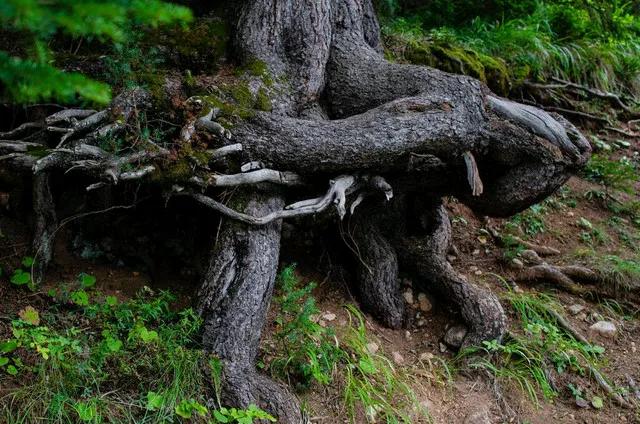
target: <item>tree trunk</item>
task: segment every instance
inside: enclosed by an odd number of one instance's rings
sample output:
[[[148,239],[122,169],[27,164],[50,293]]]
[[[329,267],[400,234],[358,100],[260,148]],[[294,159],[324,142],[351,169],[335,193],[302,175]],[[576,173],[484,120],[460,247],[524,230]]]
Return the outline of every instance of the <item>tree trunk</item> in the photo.
[[[199,309],[204,321],[203,343],[206,350],[218,356],[223,362],[223,390],[222,397],[228,404],[245,408],[253,403],[276,414],[282,423],[296,423],[301,421],[300,410],[295,399],[283,386],[257,374],[255,366],[261,334],[274,286],[279,256],[281,222],[275,222],[266,226],[257,227],[235,222],[225,222],[215,246],[210,265],[199,293]],[[246,213],[260,215],[281,209],[285,205],[282,196],[272,192],[244,192],[236,195],[234,203]]]
[[[452,232],[440,197],[453,195],[482,214],[504,216],[517,212],[550,195],[589,159],[590,145],[570,123],[558,116],[496,97],[477,80],[424,67],[386,62],[383,56],[378,23],[370,0],[244,0],[234,7],[234,53],[238,62],[264,62],[275,85],[267,86],[260,78],[246,76],[251,92],[269,91],[272,112],[256,111],[228,128],[215,121],[213,106],[207,116],[188,120],[177,143],[189,143],[194,132],[209,131],[225,146],[213,151],[210,166],[222,163],[222,173],[233,169],[236,174],[224,175],[200,163],[172,184],[170,196],[190,197],[225,216],[200,293],[199,307],[204,320],[203,346],[224,361],[224,400],[234,406],[247,406],[253,402],[278,416],[281,423],[299,423],[302,417],[296,400],[282,386],[258,374],[254,365],[278,266],[281,218],[322,212],[334,204],[341,219],[358,206],[349,234],[358,270],[362,305],[389,327],[402,326],[405,308],[396,277],[400,268],[414,273],[421,284],[442,294],[458,308],[468,328],[463,347],[502,337],[505,327],[504,312],[495,296],[463,279],[445,259]],[[94,190],[123,181],[140,181],[160,168],[159,159],[171,161],[171,151],[155,146],[123,156],[108,153],[96,146],[101,136],[129,131],[137,126],[128,124],[148,102],[149,95],[139,88],[118,95],[109,110],[94,112],[69,109],[49,116],[39,128],[46,136],[37,142],[29,139],[0,141],[0,163],[16,173],[34,173],[34,200],[36,223],[34,249],[40,251],[36,263],[43,267],[49,262],[56,220],[48,179],[51,172],[81,172],[98,181],[86,189]],[[284,207],[286,194],[323,190],[318,182],[331,181],[325,194]],[[239,186],[229,206],[215,200],[216,189]],[[37,159],[28,152],[45,147],[48,155]],[[228,154],[242,157],[241,170]],[[4,138],[16,137],[20,130],[3,134]],[[48,133],[53,124],[64,127]]]

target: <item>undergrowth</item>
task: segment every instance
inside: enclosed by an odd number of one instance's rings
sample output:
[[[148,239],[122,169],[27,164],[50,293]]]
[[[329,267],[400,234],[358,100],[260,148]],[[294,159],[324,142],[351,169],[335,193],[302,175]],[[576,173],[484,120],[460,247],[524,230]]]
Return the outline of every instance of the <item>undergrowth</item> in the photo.
[[[640,32],[640,20],[634,12],[634,2],[577,1],[471,2],[459,1],[443,2],[440,8],[432,4],[422,9],[387,7],[389,12],[383,22],[383,31],[390,47],[389,54],[400,59],[407,59],[406,53],[420,45],[428,49],[445,50],[452,60],[466,64],[463,70],[447,70],[466,73],[482,79],[476,70],[498,69],[514,88],[525,80],[550,81],[554,77],[613,92],[621,93],[635,99],[640,86],[640,44],[637,37]],[[489,83],[495,82],[495,78],[487,78]],[[502,66],[496,66],[495,61],[501,62]],[[506,5],[500,9],[497,4]],[[396,6],[406,2],[399,1]]]
[[[24,308],[10,324],[12,337],[0,343],[0,386],[5,388],[0,395],[0,422],[9,424],[38,422],[65,423],[80,422],[103,423],[175,423],[184,421],[208,423],[251,423],[255,419],[274,419],[254,406],[244,410],[225,408],[221,404],[207,405],[207,387],[215,386],[202,370],[209,364],[214,380],[221,370],[214,357],[207,358],[199,343],[200,318],[189,308],[177,311],[170,306],[176,298],[167,291],[155,293],[148,289],[141,291],[137,297],[121,302],[115,296],[105,296],[94,289],[95,277],[81,273],[77,283],[49,291],[53,302],[47,310],[39,311],[31,306]]]
[[[570,381],[573,388],[580,388],[581,396],[599,404],[603,401],[594,393],[587,394],[586,389],[581,388],[580,380],[590,376],[590,370],[599,368],[603,361],[604,348],[578,341],[560,325],[551,310],[560,311],[560,307],[556,300],[548,295],[509,292],[506,297],[518,317],[521,327],[516,331],[508,333],[502,342],[493,341],[487,342],[480,348],[468,349],[460,353],[456,360],[460,363],[466,360],[471,368],[486,370],[501,382],[514,384],[527,394],[536,405],[540,405],[540,395],[543,399],[551,400],[559,395],[562,388],[557,385],[560,376],[565,376],[562,381]],[[486,352],[487,356],[476,356],[479,351]],[[564,389],[570,390],[568,386]]]
[[[428,419],[428,412],[419,404],[409,383],[409,377],[381,352],[377,350],[378,345],[367,331],[364,315],[353,305],[346,305],[349,323],[335,331],[316,323],[320,313],[311,294],[315,284],[303,285],[295,275],[293,265],[282,270],[279,278],[280,294],[275,300],[280,312],[276,319],[277,326],[274,337],[278,342],[275,354],[269,365],[270,372],[276,377],[294,383],[299,390],[305,390],[313,384],[327,385],[333,383],[340,386],[344,413],[351,423],[362,422],[413,423]]]

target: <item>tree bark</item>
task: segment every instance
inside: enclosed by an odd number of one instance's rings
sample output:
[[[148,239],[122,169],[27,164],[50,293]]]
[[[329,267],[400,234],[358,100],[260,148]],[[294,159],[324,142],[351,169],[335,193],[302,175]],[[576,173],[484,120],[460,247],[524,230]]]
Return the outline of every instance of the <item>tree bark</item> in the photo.
[[[206,350],[217,355],[223,362],[223,399],[227,404],[245,408],[253,404],[275,413],[281,423],[301,423],[300,409],[294,397],[282,386],[257,373],[255,366],[261,334],[274,286],[279,256],[281,222],[275,222],[261,227],[251,226],[236,222],[225,222],[215,246],[210,265],[199,293],[199,309],[204,321],[203,343]],[[264,214],[282,209],[284,202],[282,196],[271,192],[254,192],[243,190],[234,202],[238,208],[242,207],[247,214]]]
[[[171,195],[183,194],[233,219],[224,219],[199,296],[199,308],[204,320],[203,345],[223,360],[223,397],[228,404],[245,408],[252,402],[278,416],[280,423],[300,423],[300,409],[295,398],[282,386],[257,373],[254,365],[278,266],[281,218],[320,212],[335,204],[340,218],[367,198],[353,219],[352,241],[363,306],[387,325],[396,328],[403,324],[405,306],[398,285],[399,268],[415,273],[423,287],[437,291],[458,308],[468,328],[463,347],[502,337],[505,326],[504,312],[495,295],[468,282],[445,260],[452,230],[440,198],[451,194],[484,215],[505,216],[519,211],[551,194],[588,160],[591,147],[573,125],[558,116],[496,97],[477,80],[418,66],[390,63],[383,58],[379,27],[371,0],[246,0],[235,5],[233,50],[239,63],[265,62],[274,83],[270,88],[258,77],[244,76],[252,92],[264,88],[271,94],[272,112],[256,112],[227,129],[212,120],[214,113],[187,122],[178,143],[189,143],[196,131],[210,131],[225,146],[213,152],[211,163],[191,166],[192,173],[172,184]],[[36,215],[34,250],[40,251],[35,264],[45,266],[50,261],[56,218],[47,176],[55,172],[81,172],[98,181],[86,188],[91,191],[126,180],[141,180],[160,169],[159,159],[170,160],[171,152],[149,143],[149,149],[118,157],[95,146],[100,136],[132,130],[128,123],[149,100],[148,94],[139,88],[122,93],[105,112],[70,110],[54,114],[42,123],[1,135],[11,140],[0,141],[0,163],[20,173],[35,171],[33,196]],[[326,180],[331,182],[327,194],[284,207],[286,193],[326,190]],[[219,187],[239,186],[230,205],[213,200]],[[45,135],[40,143],[16,138],[33,126]],[[208,167],[219,162],[234,175],[223,175]],[[42,159],[29,155],[34,148],[49,151]],[[226,161],[234,155],[249,165],[237,169],[235,161]],[[383,205],[377,199],[381,191],[389,201]],[[53,134],[65,134],[53,145]]]

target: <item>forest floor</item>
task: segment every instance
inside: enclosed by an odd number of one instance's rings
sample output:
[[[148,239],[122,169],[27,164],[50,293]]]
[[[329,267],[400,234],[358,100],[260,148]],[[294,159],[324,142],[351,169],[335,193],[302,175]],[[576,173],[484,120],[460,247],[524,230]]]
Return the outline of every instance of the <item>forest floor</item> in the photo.
[[[492,376],[485,371],[467,367],[441,342],[446,330],[460,321],[449,311],[446,301],[405,288],[405,297],[413,301],[411,307],[413,318],[409,328],[398,330],[385,329],[366,315],[366,327],[371,340],[408,379],[418,401],[426,406],[435,423],[605,423],[638,422],[640,417],[636,410],[623,408],[615,404],[586,372],[565,372],[554,382],[556,395],[546,399],[535,385],[536,401],[516,381]],[[520,269],[511,261],[520,254],[501,247],[486,231],[486,223],[457,201],[449,198],[447,205],[453,225],[456,256],[450,258],[454,267],[470,280],[499,294],[507,311],[511,331],[522,334],[521,318],[506,299],[507,293],[549,294],[564,307],[563,313],[572,325],[596,345],[605,347],[599,362],[601,372],[616,389],[623,389],[635,396],[635,381],[640,381],[640,356],[636,352],[640,339],[640,325],[634,309],[622,301],[626,293],[616,302],[580,297],[566,293],[549,284],[532,285],[506,282],[517,282]],[[593,268],[607,268],[605,258],[637,258],[640,241],[638,226],[629,218],[613,212],[597,194],[603,190],[601,184],[574,177],[555,195],[537,207],[509,220],[491,220],[494,226],[541,245],[557,248],[561,253],[544,259],[554,264],[581,264]],[[156,289],[169,287],[178,292],[179,306],[187,306],[197,287],[178,281],[154,281],[142,270],[90,262],[71,255],[62,236],[56,248],[55,264],[42,288],[35,292],[11,285],[6,274],[0,278],[0,341],[11,338],[11,322],[27,305],[44,312],[54,301],[44,294],[61,281],[72,281],[82,271],[97,278],[96,289],[125,301],[146,285]],[[348,282],[320,270],[316,260],[285,252],[283,263],[300,263],[296,272],[303,281],[315,281],[319,283],[313,292],[320,314],[317,318],[322,326],[333,327],[339,335],[340,328],[348,325],[350,317],[345,305],[353,302]],[[315,385],[299,395],[308,408],[313,423],[346,423],[341,384]],[[0,260],[6,271],[17,265],[28,248],[28,229],[2,213],[0,217]],[[268,362],[277,312],[273,305],[263,341],[263,361]],[[618,332],[612,337],[604,337],[591,330],[592,323],[603,320],[614,322]],[[640,149],[640,143],[636,139],[628,148],[616,151],[612,156],[632,155]],[[0,379],[7,384],[0,389],[0,394],[8,394],[16,381]],[[570,306],[583,305],[583,311],[570,313]],[[602,406],[590,402],[595,396],[605,400]],[[577,397],[585,398],[588,402],[576,402]],[[579,397],[569,387],[581,391]]]

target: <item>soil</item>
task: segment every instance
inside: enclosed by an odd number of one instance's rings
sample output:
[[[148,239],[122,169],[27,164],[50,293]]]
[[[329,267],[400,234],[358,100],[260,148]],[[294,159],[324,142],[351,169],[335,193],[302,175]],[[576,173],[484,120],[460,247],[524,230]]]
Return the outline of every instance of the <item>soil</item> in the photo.
[[[397,366],[407,374],[419,400],[428,407],[435,423],[609,423],[638,422],[636,411],[623,409],[609,400],[601,410],[578,407],[566,388],[569,382],[606,399],[606,395],[587,377],[560,382],[560,395],[551,401],[542,399],[537,407],[519,388],[506,385],[499,386],[485,375],[472,372],[454,372],[451,380],[447,379],[441,360],[451,361],[456,354],[441,344],[442,337],[449,326],[457,324],[459,320],[448,308],[445,300],[427,296],[434,307],[428,312],[420,311],[416,304],[412,306],[413,319],[408,328],[397,330],[384,329],[369,317],[366,322],[370,335],[390,358],[397,351],[405,360]],[[196,288],[191,281],[182,281],[176,276],[153,279],[141,269],[91,262],[78,257],[68,250],[69,240],[63,233],[57,242],[55,260],[40,291],[35,293],[11,286],[6,275],[28,251],[29,230],[26,224],[0,211],[0,263],[5,271],[0,280],[0,339],[10,337],[8,321],[27,305],[43,309],[50,300],[44,293],[62,281],[73,281],[81,271],[96,275],[99,290],[123,299],[132,296],[145,285],[155,288],[170,287],[180,295],[181,304],[189,304]],[[581,237],[580,217],[607,231],[610,240],[593,246],[598,255],[615,254],[623,256],[631,250],[619,233],[606,223],[612,214],[600,201],[585,199],[584,193],[600,187],[579,178],[571,178],[562,194],[555,195],[544,217],[545,231],[529,239],[538,244],[555,247],[563,253],[547,259],[554,264],[582,263],[589,266],[589,257],[581,254],[587,247]],[[598,302],[580,298],[557,291],[551,286],[519,286],[522,290],[552,292],[565,307],[579,303],[586,307],[584,315],[566,314],[571,323],[584,334],[606,349],[606,362],[602,370],[615,387],[628,387],[630,378],[640,382],[640,358],[636,352],[636,344],[640,343],[640,327],[636,319],[624,319],[606,309]],[[505,293],[506,287],[494,274],[502,276],[508,281],[517,281],[517,273],[504,258],[504,250],[482,231],[485,223],[453,198],[447,204],[453,225],[457,255],[451,258],[454,267],[473,281],[498,293]],[[348,315],[343,305],[356,302],[351,295],[347,277],[341,278],[338,272],[326,272],[327,266],[318,264],[324,259],[304,257],[292,249],[284,251],[282,263],[299,262],[297,271],[304,280],[319,282],[314,294],[322,314],[332,312],[337,318],[322,324],[338,328],[347,324]],[[318,423],[340,423],[345,421],[338,387],[330,385],[326,387],[315,387],[300,396],[313,412],[311,420]],[[599,337],[589,332],[594,312],[617,324],[619,335],[609,339]],[[630,222],[623,222],[617,227],[637,237],[639,231]],[[263,346],[269,345],[274,322],[270,319],[264,335]],[[509,316],[511,329],[519,326],[515,316],[511,310]],[[502,229],[505,221],[493,220],[492,225]],[[577,202],[572,208],[568,199]],[[419,294],[413,291],[414,300]],[[486,413],[487,421],[481,418]]]

